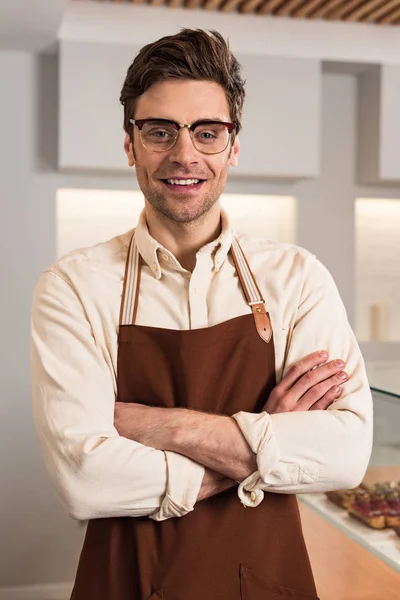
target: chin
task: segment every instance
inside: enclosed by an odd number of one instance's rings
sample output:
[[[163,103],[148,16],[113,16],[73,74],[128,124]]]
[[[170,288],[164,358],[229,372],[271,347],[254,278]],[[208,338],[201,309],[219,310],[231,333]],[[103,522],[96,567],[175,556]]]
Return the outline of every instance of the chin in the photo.
[[[186,207],[178,209],[174,209],[169,207],[165,207],[165,209],[160,211],[164,216],[175,222],[180,223],[188,223],[195,222],[209,212],[209,208],[202,207],[195,210]]]
[[[216,203],[219,198],[203,198],[200,202],[198,198],[196,202],[191,198],[182,198],[177,202],[172,202],[168,199],[154,198],[148,197],[148,201],[157,212],[167,218],[177,223],[190,223],[198,220],[207,215]]]

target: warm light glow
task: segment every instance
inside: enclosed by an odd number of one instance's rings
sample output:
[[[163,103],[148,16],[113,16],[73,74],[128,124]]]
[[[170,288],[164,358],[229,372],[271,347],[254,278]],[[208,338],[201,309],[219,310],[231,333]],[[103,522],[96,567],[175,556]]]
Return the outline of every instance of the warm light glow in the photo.
[[[57,193],[57,255],[60,256],[76,248],[93,245],[134,228],[144,204],[142,193],[137,191],[70,189],[60,189]],[[282,196],[223,194],[221,200],[230,215],[233,226],[236,230],[253,235],[266,237],[273,240],[295,243],[296,213],[296,200],[292,197]]]
[[[143,205],[143,195],[137,191],[78,189],[59,189],[57,193],[57,222],[56,227],[57,255],[61,256],[70,251],[77,248],[90,246],[121,234],[135,227]]]
[[[356,234],[355,238],[356,264],[356,331],[358,339],[362,341],[400,341],[400,199],[379,199],[361,198],[356,200],[355,209]]]
[[[246,195],[242,194],[222,194],[221,203],[228,211],[234,228],[242,232],[257,236],[262,236],[272,240],[290,243],[295,243],[296,239],[296,201],[295,197],[285,196],[260,195],[252,194]]]

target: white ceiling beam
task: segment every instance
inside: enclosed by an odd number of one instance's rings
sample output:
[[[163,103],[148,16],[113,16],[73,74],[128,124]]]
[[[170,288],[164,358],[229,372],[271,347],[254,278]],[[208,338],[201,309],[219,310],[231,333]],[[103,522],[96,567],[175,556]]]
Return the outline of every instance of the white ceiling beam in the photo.
[[[59,39],[126,45],[142,46],[162,36],[177,32],[183,27],[211,29],[216,29],[229,38],[230,45],[234,52],[250,55],[260,55],[308,58],[329,61],[358,62],[364,64],[377,63],[400,64],[400,40],[398,28],[360,23],[345,23],[269,17],[262,17],[255,15],[226,14],[201,10],[173,9],[141,5],[89,2],[71,2],[67,8],[59,34]]]

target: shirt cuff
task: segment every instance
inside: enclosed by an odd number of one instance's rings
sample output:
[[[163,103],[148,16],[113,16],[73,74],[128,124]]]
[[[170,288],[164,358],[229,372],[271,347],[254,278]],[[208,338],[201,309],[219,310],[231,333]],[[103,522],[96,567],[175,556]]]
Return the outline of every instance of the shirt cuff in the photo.
[[[160,507],[158,511],[149,517],[156,521],[162,521],[174,517],[180,517],[185,515],[193,510],[196,503],[203,479],[205,470],[203,466],[188,458],[180,454],[172,452],[164,451],[167,465],[167,490]]]
[[[273,434],[271,418],[267,412],[255,413],[239,412],[233,416],[248,444],[256,456],[258,470],[245,479],[238,487],[238,494],[239,498],[244,505],[248,507],[256,507],[261,503],[264,497],[264,492],[260,487],[267,482],[267,475],[279,464],[279,453],[277,444]]]

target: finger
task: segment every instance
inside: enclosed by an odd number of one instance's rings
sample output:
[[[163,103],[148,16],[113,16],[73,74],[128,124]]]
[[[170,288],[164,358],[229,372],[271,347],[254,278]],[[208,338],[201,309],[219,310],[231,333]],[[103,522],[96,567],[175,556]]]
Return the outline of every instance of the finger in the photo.
[[[298,400],[297,405],[298,410],[306,411],[310,409],[312,405],[324,398],[327,393],[333,388],[342,386],[348,378],[347,373],[340,372],[326,380],[320,383],[315,385],[306,393]]]
[[[328,353],[325,351],[317,351],[305,357],[290,367],[285,375],[277,387],[280,387],[284,391],[291,389],[294,384],[304,375],[309,371],[325,363],[328,358]]]
[[[342,394],[343,389],[339,386],[335,386],[329,390],[324,396],[309,408],[309,410],[325,410],[340,398]]]
[[[345,365],[340,359],[337,359],[325,364],[316,369],[309,371],[298,380],[294,385],[291,391],[291,395],[298,400],[312,388],[324,381],[325,381],[341,373]],[[345,382],[348,376],[346,375],[342,378],[340,377],[324,390],[320,397],[333,385]]]

